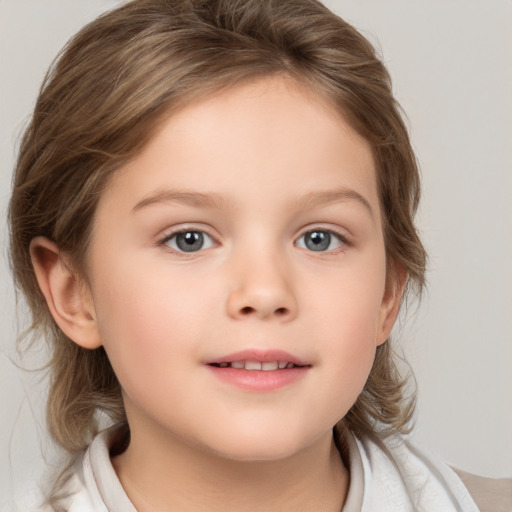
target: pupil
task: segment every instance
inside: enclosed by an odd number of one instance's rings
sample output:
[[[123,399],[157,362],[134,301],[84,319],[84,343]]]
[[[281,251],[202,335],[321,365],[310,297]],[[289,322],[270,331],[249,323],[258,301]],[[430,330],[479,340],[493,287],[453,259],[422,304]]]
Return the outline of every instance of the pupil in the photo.
[[[187,232],[178,234],[176,238],[176,243],[180,250],[187,252],[191,252],[196,251],[201,249],[203,244],[204,238],[201,232]]]
[[[314,231],[306,235],[306,245],[310,250],[317,251],[322,251],[327,249],[330,245],[331,237],[329,233],[324,231]]]

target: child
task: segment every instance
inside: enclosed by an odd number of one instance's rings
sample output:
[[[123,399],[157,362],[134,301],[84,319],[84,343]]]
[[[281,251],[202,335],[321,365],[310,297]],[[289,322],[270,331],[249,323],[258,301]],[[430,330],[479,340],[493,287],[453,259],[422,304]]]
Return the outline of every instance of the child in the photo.
[[[53,436],[75,459],[57,480],[46,506],[58,510],[345,510],[478,510],[467,489],[449,468],[405,439],[413,408],[394,365],[389,335],[406,291],[420,291],[424,282],[425,254],[412,220],[419,198],[419,179],[408,136],[390,91],[389,78],[366,39],[315,1],[217,1],[139,0],[106,14],[78,33],[47,78],[20,151],[10,212],[14,274],[32,310],[35,331],[45,332],[53,345],[48,421]],[[99,411],[110,417],[114,426],[96,436]]]

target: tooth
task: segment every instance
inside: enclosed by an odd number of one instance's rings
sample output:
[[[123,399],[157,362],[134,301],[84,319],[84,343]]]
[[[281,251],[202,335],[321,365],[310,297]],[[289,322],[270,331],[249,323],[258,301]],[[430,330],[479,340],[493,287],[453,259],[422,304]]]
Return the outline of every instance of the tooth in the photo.
[[[262,369],[262,365],[261,362],[251,361],[246,361],[245,364],[245,369],[248,370],[260,370]]]
[[[286,368],[289,369],[294,367],[295,365],[292,363],[290,362],[286,364]]]
[[[276,361],[272,361],[274,362],[263,362],[261,366],[262,368],[262,370],[267,371],[277,370],[278,368],[278,362]]]
[[[287,364],[287,362],[285,361],[279,362],[279,366],[278,364],[279,369],[283,369],[286,368]]]
[[[231,363],[231,367],[234,368],[238,369],[242,369],[245,367],[245,363],[242,361],[234,361]]]
[[[224,368],[229,366],[229,363],[227,362],[221,362],[220,364],[219,362],[219,367]]]

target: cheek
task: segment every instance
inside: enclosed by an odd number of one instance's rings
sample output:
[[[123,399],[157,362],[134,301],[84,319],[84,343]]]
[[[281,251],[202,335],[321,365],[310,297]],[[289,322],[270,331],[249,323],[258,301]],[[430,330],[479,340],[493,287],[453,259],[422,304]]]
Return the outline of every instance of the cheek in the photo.
[[[310,323],[314,325],[315,338],[324,366],[326,378],[323,382],[326,402],[318,405],[319,414],[324,406],[333,412],[333,418],[336,422],[346,413],[364,387],[373,364],[381,318],[381,307],[385,284],[385,266],[376,260],[374,268],[365,266],[366,271],[358,271],[353,266],[350,272],[341,272],[329,281],[324,282],[325,286],[323,291],[310,291],[307,310],[311,312]]]
[[[136,387],[143,388],[146,381],[157,387],[170,378],[179,378],[179,374],[187,370],[186,366],[197,359],[203,324],[209,304],[208,281],[191,282],[178,275],[169,275],[162,266],[133,264],[126,261],[104,267],[110,271],[98,272],[94,294],[98,326],[102,342],[108,354],[116,374],[126,392],[135,391]],[[198,286],[201,293],[202,300],[198,302]]]
[[[382,312],[382,300],[384,295],[386,278],[385,259],[383,254],[379,258],[381,250],[364,257],[355,257],[344,266],[335,272],[330,272],[307,281],[303,287],[308,290],[304,295],[308,301],[305,307],[305,314],[311,316],[311,321],[317,322],[317,329],[329,331],[325,337],[329,339],[337,338],[350,345],[356,350],[362,345],[375,343]]]
[[[332,317],[339,320],[335,322],[331,322],[325,335],[323,345],[325,355],[329,358],[329,380],[332,385],[345,393],[349,390],[353,391],[348,395],[358,394],[362,389],[370,371],[375,356],[378,316],[372,303],[367,304],[367,309],[360,308],[362,302],[357,303],[357,297],[352,297],[351,301],[341,301],[334,309]]]

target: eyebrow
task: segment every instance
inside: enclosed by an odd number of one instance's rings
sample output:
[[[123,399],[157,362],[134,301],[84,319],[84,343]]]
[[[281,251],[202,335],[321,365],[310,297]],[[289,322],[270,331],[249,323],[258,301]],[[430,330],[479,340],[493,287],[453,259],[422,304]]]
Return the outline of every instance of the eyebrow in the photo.
[[[203,193],[194,191],[180,190],[164,190],[150,195],[139,201],[132,209],[131,214],[136,213],[140,210],[146,207],[154,204],[175,202],[194,207],[208,209],[219,209],[232,206],[232,202],[225,197],[221,195],[213,193]],[[326,206],[335,203],[350,200],[354,200],[363,205],[372,217],[374,212],[368,200],[362,195],[356,191],[351,189],[341,189],[339,190],[312,192],[298,199],[297,204],[297,209],[311,209]]]
[[[175,202],[194,207],[208,209],[219,209],[229,205],[230,203],[226,198],[220,195],[212,193],[203,193],[192,191],[170,190],[165,190],[153,194],[139,201],[132,209],[131,213],[135,213],[144,208],[151,205],[161,203],[170,203]]]
[[[308,193],[303,197],[299,199],[298,204],[299,208],[310,209],[317,207],[321,207],[340,202],[344,202],[348,200],[354,200],[363,205],[373,218],[374,213],[369,201],[362,195],[356,191],[351,189],[340,189],[329,191]]]

